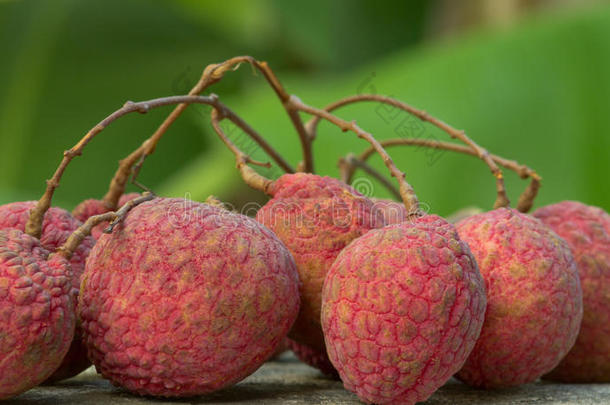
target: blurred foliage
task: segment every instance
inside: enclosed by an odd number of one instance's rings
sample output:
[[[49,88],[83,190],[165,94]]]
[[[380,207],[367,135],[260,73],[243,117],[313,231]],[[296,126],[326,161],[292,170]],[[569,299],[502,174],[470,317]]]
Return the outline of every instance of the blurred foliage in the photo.
[[[418,0],[406,6],[400,1],[389,1],[387,9],[379,10],[366,0],[326,2],[321,0],[288,3],[277,0],[214,2],[187,0],[174,1],[112,0],[101,2],[90,0],[24,0],[0,2],[0,143],[0,202],[38,197],[59,161],[61,151],[70,147],[90,128],[125,102],[187,92],[207,64],[221,61],[235,55],[248,53],[269,61],[274,68],[312,73],[339,69],[371,59],[380,54],[405,46],[421,37],[426,1]],[[109,128],[86,149],[84,157],[76,160],[68,170],[56,197],[56,203],[70,206],[82,199],[103,194],[120,158],[139,145],[163,119],[167,109],[141,117],[126,117]],[[143,172],[142,181],[152,187],[167,179],[172,171],[188,165],[215,140],[201,133],[194,120],[184,119],[177,122]],[[243,93],[244,81],[250,81],[250,77],[237,75],[213,87],[218,94]],[[389,28],[385,33],[377,32],[380,25]],[[393,15],[391,10],[401,11],[401,15]],[[350,38],[359,39],[347,46]],[[395,34],[403,39],[393,41]]]
[[[360,92],[388,94],[422,108],[457,127],[464,128],[471,137],[494,152],[526,163],[538,170],[544,179],[538,204],[573,198],[609,209],[610,142],[607,137],[610,121],[607,109],[610,92],[610,7],[604,6],[576,13],[558,12],[532,16],[508,30],[484,29],[457,38],[424,42],[425,22],[434,2],[384,2],[384,7],[362,0],[283,2],[276,0],[219,2],[180,1],[127,1],[25,0],[0,3],[0,118],[0,201],[38,197],[61,157],[60,152],[71,146],[92,126],[125,102],[187,92],[205,66],[238,54],[249,54],[269,62],[288,89],[309,103],[321,106],[343,96]],[[251,197],[234,168],[232,157],[212,135],[205,107],[191,107],[172,128],[142,171],[141,181],[162,194],[204,199],[209,193],[238,202]],[[494,199],[493,179],[480,160],[446,153],[430,155],[424,149],[390,149],[421,198],[434,212],[445,214],[467,204],[490,208]],[[68,169],[55,202],[71,207],[81,199],[102,196],[120,158],[139,145],[163,119],[168,109],[125,118],[105,130]],[[297,138],[273,92],[245,65],[211,89],[239,113],[295,164],[300,158]],[[315,145],[317,172],[335,176],[338,156],[365,148],[366,144],[323,123]],[[368,103],[338,111],[383,139],[394,137],[406,117]],[[410,127],[411,135],[447,139],[445,135],[428,126]],[[507,173],[507,186],[514,201],[526,183]],[[231,135],[249,150],[238,132]],[[387,195],[375,182],[374,194]],[[277,177],[277,168],[264,173]],[[379,159],[373,161],[382,170]]]
[[[312,80],[293,76],[284,78],[284,84],[306,102],[322,106],[341,96],[362,92],[370,92],[395,96],[428,111],[457,127],[466,129],[469,135],[491,151],[527,164],[538,170],[544,179],[537,205],[568,199],[575,199],[609,209],[610,205],[610,190],[607,179],[610,169],[610,117],[607,113],[610,86],[610,8],[604,7],[589,12],[533,17],[518,28],[507,32],[479,31],[458,40],[442,42],[403,52],[367,65],[351,73]],[[494,180],[485,166],[474,158],[405,147],[390,151],[420,196],[433,212],[445,214],[464,206],[473,204],[490,209],[494,200]],[[296,136],[276,99],[268,88],[257,88],[244,97],[229,102],[294,162],[300,159]],[[163,190],[172,195],[188,189],[199,200],[220,186],[219,181],[231,188],[240,181],[236,171],[222,179],[207,179],[204,173],[228,173],[231,156],[219,145],[217,151],[211,151],[187,169],[189,174],[176,176]],[[404,133],[406,116],[370,103],[339,110],[338,114],[349,119],[357,119],[358,123],[381,139],[392,138]],[[315,145],[317,169],[321,173],[337,175],[336,161],[340,155],[365,148],[364,142],[327,125],[321,125],[322,130]],[[406,130],[412,136],[445,140],[449,137],[427,125],[422,127],[416,126]],[[507,172],[507,187],[514,202],[527,183]],[[220,153],[227,156],[226,170],[218,171],[217,160],[210,166],[207,159]],[[380,196],[389,195],[375,183],[373,194]],[[293,137],[294,143],[288,147],[287,137]],[[257,152],[253,157],[261,159],[263,155]],[[377,159],[377,168],[385,170]]]

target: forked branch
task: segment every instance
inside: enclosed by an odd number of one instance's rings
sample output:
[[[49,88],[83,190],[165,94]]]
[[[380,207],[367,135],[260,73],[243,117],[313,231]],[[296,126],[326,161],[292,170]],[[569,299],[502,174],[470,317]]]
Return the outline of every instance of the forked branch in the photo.
[[[372,135],[361,128],[353,121],[349,122],[337,117],[326,110],[321,109],[304,104],[301,100],[294,96],[291,96],[291,102],[295,109],[324,119],[335,125],[345,132],[350,131],[354,132],[358,137],[367,141],[381,157],[384,163],[390,172],[392,177],[396,178],[399,184],[399,193],[407,211],[411,215],[419,215],[419,202],[413,189],[410,184],[406,181],[404,173],[398,169],[389,155],[378,141]]]
[[[199,95],[209,87],[221,80],[226,72],[237,69],[243,63],[247,63],[261,72],[282,103],[299,135],[303,152],[304,171],[313,172],[313,161],[311,143],[298,112],[293,110],[288,103],[289,96],[274,73],[265,62],[260,62],[250,56],[237,56],[221,63],[208,65],[204,70],[199,80],[194,87],[190,90],[189,95]],[[169,128],[183,112],[189,104],[183,103],[175,107],[175,108],[153,134],[141,146],[120,162],[119,166],[112,180],[108,191],[102,200],[107,209],[115,209],[121,196],[124,192],[130,177],[135,181],[146,158],[154,152],[159,141]],[[291,174],[295,171],[264,139],[254,131],[246,133],[286,172]]]
[[[231,119],[231,121],[241,128],[248,128],[247,124],[240,119],[236,119],[227,114],[230,111],[224,111],[221,109],[213,109],[211,113],[211,122],[214,129],[218,136],[228,148],[235,156],[237,169],[239,170],[245,183],[253,188],[269,194],[273,181],[264,177],[251,168],[248,164],[252,164],[265,165],[258,162],[254,161],[234,144],[225,133],[220,126],[220,121],[226,118]]]
[[[425,112],[393,98],[385,96],[373,94],[360,94],[341,99],[325,107],[324,111],[331,112],[339,108],[353,103],[369,101],[390,105],[405,111],[423,121],[432,124],[447,133],[451,138],[460,140],[471,148],[476,154],[481,159],[485,162],[496,179],[496,187],[497,195],[494,207],[507,207],[510,203],[506,193],[502,171],[491,158],[487,150],[481,147],[466,135],[464,131],[456,129]],[[316,136],[317,125],[322,117],[318,116],[313,117],[306,125],[310,139],[314,139]]]
[[[540,186],[541,178],[534,170],[513,160],[506,159],[496,155],[490,154],[490,158],[497,164],[515,172],[520,178],[524,179],[531,178],[530,183],[520,197],[516,208],[521,212],[528,212],[531,208]],[[426,139],[402,138],[379,141],[384,148],[404,145],[411,146],[426,147],[436,149],[445,150],[477,156],[476,152],[472,149],[466,146],[452,143]],[[340,163],[342,180],[347,183],[351,183],[355,171],[361,164],[366,162],[375,152],[374,148],[370,147],[357,156],[353,155],[340,159]]]
[[[35,207],[31,210],[29,219],[26,225],[26,233],[36,238],[40,238],[44,216],[51,205],[53,195],[60,182],[62,176],[66,168],[75,157],[81,155],[84,148],[91,140],[113,122],[123,116],[133,112],[146,113],[150,110],[164,106],[179,104],[200,104],[209,105],[222,111],[226,115],[238,121],[238,118],[229,108],[219,101],[217,95],[203,96],[187,95],[185,96],[175,96],[160,98],[139,102],[134,102],[128,101],[125,105],[108,116],[94,127],[73,147],[69,150],[64,152],[63,158],[51,179],[47,181],[47,186],[43,195]],[[248,132],[246,128],[252,129],[248,127],[242,128]]]

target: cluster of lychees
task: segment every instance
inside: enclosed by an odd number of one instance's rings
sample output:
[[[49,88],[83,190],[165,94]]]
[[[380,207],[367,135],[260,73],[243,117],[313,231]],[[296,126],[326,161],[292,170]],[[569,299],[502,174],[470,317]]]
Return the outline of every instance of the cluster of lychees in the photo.
[[[453,376],[472,386],[486,388],[514,386],[542,378],[570,382],[610,382],[610,216],[601,209],[570,201],[544,207],[528,215],[541,182],[539,176],[526,166],[490,154],[461,132],[417,109],[393,99],[374,95],[352,96],[318,110],[287,94],[268,66],[249,57],[238,57],[207,67],[191,94],[126,104],[97,125],[67,152],[39,202],[20,202],[0,206],[0,399],[11,398],[39,384],[73,377],[93,363],[105,379],[134,393],[164,397],[201,395],[233,385],[255,371],[281,347],[289,346],[299,358],[341,382],[367,403],[412,404],[426,399]],[[130,177],[134,182],[145,158],[153,152],[160,138],[189,103],[210,104],[213,129],[234,155],[245,183],[271,196],[254,219],[228,210],[214,199],[202,202],[123,193]],[[496,177],[497,201],[492,211],[463,214],[457,222],[421,212],[416,195],[384,148],[402,144],[446,149],[481,157]],[[65,168],[99,132],[122,115],[172,104],[179,104],[155,133],[121,163],[108,192],[102,200],[85,200],[71,214],[50,204]],[[241,63],[250,63],[273,86],[300,136],[304,159],[296,172],[256,131],[214,96],[198,95]],[[466,145],[409,139],[380,142],[353,122],[340,119],[331,111],[358,101],[377,101],[402,109],[446,131]],[[311,144],[321,118],[370,142],[371,148],[358,157],[350,154],[340,161],[342,180],[314,175]],[[365,161],[376,151],[400,186],[394,191],[403,203],[369,198],[348,185],[358,166],[381,178]],[[249,135],[288,173],[274,180],[262,177],[250,166],[269,165],[252,159],[231,142],[218,123],[227,118]],[[509,208],[500,165],[532,180],[515,209]],[[300,113],[312,114],[312,121],[302,124]]]

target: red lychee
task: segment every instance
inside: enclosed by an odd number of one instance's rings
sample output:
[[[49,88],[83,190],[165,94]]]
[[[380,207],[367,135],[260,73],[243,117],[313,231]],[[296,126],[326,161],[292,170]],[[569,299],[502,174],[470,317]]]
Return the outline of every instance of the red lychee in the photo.
[[[540,221],[528,215],[506,208],[502,208],[465,218],[456,225],[461,238],[468,243],[477,261],[486,284],[488,302],[485,321],[479,340],[457,377],[469,385],[487,388],[506,387],[532,382],[555,367],[573,345],[579,330],[582,316],[582,292],[574,259],[566,242]]]
[[[303,173],[285,174],[274,182],[270,192],[273,198],[258,211],[256,219],[272,230],[287,247],[295,259],[301,282],[301,311],[290,334],[291,338],[320,352],[326,351],[320,321],[321,292],[326,273],[341,250],[353,240],[370,230],[384,226],[382,214],[375,210],[371,201],[346,184],[336,179]]]
[[[82,224],[67,211],[56,207],[51,207],[46,213],[44,218],[41,239],[42,246],[49,251],[53,252],[65,243],[69,236]],[[48,382],[57,381],[74,376],[86,369],[90,364],[86,356],[86,352],[82,345],[80,337],[80,332],[77,328],[73,344],[61,365],[51,377]],[[24,233],[30,210],[35,207],[36,202],[31,201],[6,204],[0,207],[0,229],[18,229]],[[76,250],[70,260],[72,275],[72,284],[75,298],[74,309],[76,308],[76,297],[80,288],[81,276],[84,270],[86,258],[95,242],[93,238],[87,237]]]
[[[208,393],[236,383],[256,370],[281,344],[297,316],[299,307],[298,276],[294,262],[289,252],[273,233],[253,219],[214,206],[177,199],[156,199],[134,207],[113,233],[102,235],[89,255],[79,302],[79,311],[89,356],[101,374],[113,382],[135,393],[158,396],[190,396]]]
[[[576,260],[583,293],[583,321],[575,345],[557,367],[544,378],[566,382],[610,382],[610,215],[601,209],[573,201],[565,201],[538,209],[532,214],[550,227],[567,242]]]
[[[74,299],[71,281],[72,276],[69,264],[64,258],[58,255],[49,256],[49,252],[41,246],[40,241],[18,230],[0,230],[0,400],[13,397],[41,383],[50,376],[61,363],[70,346],[74,335],[75,323]]]
[[[324,285],[321,317],[329,358],[339,373],[346,388],[354,392],[365,402],[380,404],[412,404],[426,399],[460,369],[478,338],[483,323],[486,304],[484,283],[468,245],[460,240],[454,226],[434,214],[421,217],[370,231],[347,246],[339,255],[329,271]]]
[[[394,224],[402,222],[406,220],[408,216],[407,210],[402,202],[398,202],[393,200],[385,199],[380,199],[374,198],[372,200],[376,209],[382,213],[386,225]]]
[[[68,211],[57,207],[51,207],[44,216],[42,234],[40,240],[43,247],[49,251],[53,252],[65,243],[67,239],[82,223],[71,215]],[[25,233],[25,227],[28,220],[30,211],[36,206],[37,202],[33,201],[11,203],[0,206],[0,229],[18,229]],[[80,276],[84,270],[86,259],[91,248],[96,243],[93,238],[87,237],[74,253],[70,261],[72,270],[75,275]],[[79,279],[73,280],[74,287],[78,290],[80,287]]]
[[[289,348],[293,351],[297,358],[306,364],[321,371],[325,375],[334,379],[339,379],[339,374],[332,364],[326,352],[322,352],[297,342],[291,339],[287,339],[289,344]]]
[[[92,199],[88,199],[77,205],[72,212],[73,216],[80,221],[84,222],[89,218],[93,216],[103,214],[111,211],[104,203],[102,200]],[[93,228],[90,235],[97,240],[108,226],[108,222],[104,222]],[[138,193],[128,193],[130,194],[125,194],[120,197],[118,205],[120,207],[129,201],[140,196]]]

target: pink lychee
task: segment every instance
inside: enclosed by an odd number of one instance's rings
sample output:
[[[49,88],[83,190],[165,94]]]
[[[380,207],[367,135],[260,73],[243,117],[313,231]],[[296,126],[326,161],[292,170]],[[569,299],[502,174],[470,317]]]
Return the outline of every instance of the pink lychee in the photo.
[[[54,251],[65,243],[69,236],[82,224],[67,211],[57,207],[52,207],[45,213],[41,238],[41,245],[50,252]],[[88,367],[90,363],[86,357],[86,352],[81,344],[80,331],[77,327],[73,344],[61,365],[50,378],[49,382],[57,381],[77,375]],[[24,233],[30,210],[35,207],[36,202],[31,201],[6,204],[0,207],[0,229],[18,229]],[[84,271],[86,258],[95,242],[93,238],[87,237],[76,250],[70,260],[72,275],[72,284],[75,298],[74,309],[76,309],[76,299],[80,286],[81,276]]]
[[[40,240],[43,247],[49,251],[53,252],[65,243],[67,239],[82,223],[71,215],[68,211],[57,207],[51,207],[44,216],[42,234]],[[25,233],[25,227],[29,217],[30,211],[36,206],[37,202],[33,201],[11,203],[0,206],[0,229],[18,229]],[[80,276],[84,270],[86,259],[91,248],[96,243],[93,238],[87,237],[74,253],[70,261],[71,267],[74,274]],[[80,288],[79,279],[73,280],[74,287],[78,290]]]
[[[273,198],[257,212],[256,219],[272,230],[287,247],[294,257],[301,281],[301,311],[290,334],[291,339],[324,353],[325,347],[320,322],[321,292],[326,273],[341,250],[353,240],[370,230],[385,225],[381,213],[375,210],[371,201],[346,184],[336,179],[303,173],[282,175],[275,183],[270,191]]]
[[[75,325],[74,300],[71,282],[72,276],[69,263],[60,255],[52,255],[41,245],[40,241],[18,230],[0,230],[0,400],[13,397],[41,383],[50,376],[61,363],[71,344],[74,334]]]
[[[298,276],[294,262],[289,252],[271,231],[252,219],[214,206],[177,199],[156,199],[134,207],[113,233],[102,235],[89,255],[79,302],[79,311],[89,356],[103,376],[116,384],[136,393],[157,396],[190,396],[208,393],[236,383],[256,370],[281,344],[297,316],[299,307]]]
[[[477,261],[486,284],[488,302],[485,321],[479,340],[457,377],[469,385],[487,388],[506,387],[532,382],[556,366],[574,344],[582,319],[582,292],[575,263],[567,243],[539,220],[511,209],[502,208],[465,218],[456,225],[461,238],[468,243]]]
[[[602,209],[573,201],[565,201],[538,209],[533,214],[552,229],[567,242],[575,258],[583,291],[583,320],[576,343],[560,364],[544,378],[566,382],[610,382],[610,215]]]
[[[84,222],[92,216],[103,214],[111,211],[104,203],[102,200],[92,199],[87,199],[76,206],[72,212],[73,216],[80,221]],[[99,224],[91,230],[91,236],[97,240],[108,226],[107,222]],[[130,194],[125,194],[120,197],[118,205],[120,207],[129,201],[140,196],[138,193],[128,193]]]
[[[329,358],[339,373],[346,388],[354,392],[365,402],[380,404],[412,404],[426,399],[460,369],[478,338],[483,323],[486,304],[484,284],[476,263],[466,243],[460,240],[454,226],[434,214],[421,217],[370,231],[347,246],[339,255],[329,271],[324,285],[321,317]]]
[[[392,200],[386,199],[380,199],[374,198],[372,200],[376,209],[382,213],[386,225],[394,224],[402,222],[406,220],[408,216],[407,211],[403,203]]]
[[[310,366],[319,370],[325,375],[333,379],[339,379],[339,374],[332,364],[326,352],[319,351],[305,345],[300,344],[292,339],[288,339],[289,347],[299,360]]]

